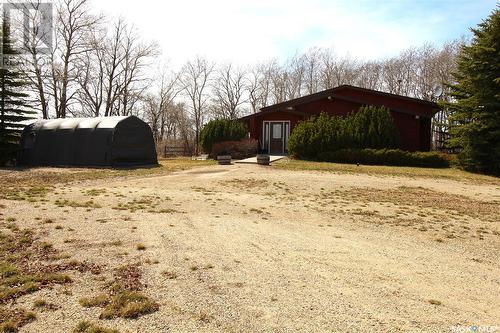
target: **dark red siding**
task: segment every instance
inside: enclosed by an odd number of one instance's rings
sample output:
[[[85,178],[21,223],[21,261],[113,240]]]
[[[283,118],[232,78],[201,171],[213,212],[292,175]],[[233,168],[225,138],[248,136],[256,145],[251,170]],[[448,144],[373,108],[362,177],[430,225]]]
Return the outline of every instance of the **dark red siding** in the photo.
[[[371,105],[384,106],[390,109],[395,123],[399,131],[401,148],[410,151],[430,151],[431,131],[431,118],[437,110],[436,106],[431,103],[394,95],[384,94],[379,92],[347,86],[337,88],[310,96],[264,108],[262,112],[242,118],[249,128],[251,137],[262,142],[262,130],[263,122],[271,120],[282,121],[291,121],[291,132],[298,122],[323,112],[338,116],[345,116],[358,110],[362,105]]]

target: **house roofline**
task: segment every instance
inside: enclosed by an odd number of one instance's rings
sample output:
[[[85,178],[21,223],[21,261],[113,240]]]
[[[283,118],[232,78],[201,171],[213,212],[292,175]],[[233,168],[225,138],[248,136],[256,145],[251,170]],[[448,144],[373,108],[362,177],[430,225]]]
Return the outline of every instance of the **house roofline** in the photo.
[[[288,113],[301,116],[307,116],[310,114],[308,113],[295,110],[285,109],[276,109],[266,110],[262,109],[260,110],[262,111],[255,113],[239,118],[239,120],[245,120],[250,119],[254,117],[268,114],[278,112]]]
[[[280,109],[285,108],[289,106],[295,106],[322,99],[327,97],[333,94],[337,91],[348,89],[367,92],[379,95],[398,99],[407,101],[426,105],[438,109],[439,107],[436,103],[406,96],[399,95],[365,88],[358,87],[350,85],[342,85],[337,87],[329,89],[309,95],[297,98],[262,108],[261,112],[269,110]]]

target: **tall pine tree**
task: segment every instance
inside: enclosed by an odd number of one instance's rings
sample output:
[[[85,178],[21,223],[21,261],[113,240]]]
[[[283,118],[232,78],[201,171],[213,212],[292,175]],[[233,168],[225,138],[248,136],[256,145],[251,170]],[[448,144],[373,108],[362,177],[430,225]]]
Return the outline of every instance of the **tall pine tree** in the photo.
[[[500,11],[498,6],[488,18],[472,30],[473,38],[471,45],[462,47],[458,62],[458,68],[454,76],[456,83],[450,86],[454,102],[442,105],[451,111],[452,126],[451,130],[452,138],[449,143],[453,147],[461,149],[459,156],[459,163],[467,170],[500,175]]]
[[[36,112],[31,110],[27,102],[28,95],[23,91],[27,84],[23,79],[18,66],[19,62],[19,52],[15,51],[10,35],[10,29],[6,19],[4,17],[0,37],[1,41],[0,58],[1,61],[0,66],[0,165],[3,165],[14,158],[18,148],[19,140],[22,129],[26,124],[22,122],[32,119]]]

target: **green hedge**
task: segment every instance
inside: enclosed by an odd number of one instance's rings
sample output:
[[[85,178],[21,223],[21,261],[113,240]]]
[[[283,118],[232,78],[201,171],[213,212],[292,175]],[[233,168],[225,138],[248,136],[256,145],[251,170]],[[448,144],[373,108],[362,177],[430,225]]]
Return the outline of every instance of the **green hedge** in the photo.
[[[366,106],[362,106],[357,113],[350,114],[346,119],[345,125],[346,136],[350,139],[348,140],[349,146],[345,148],[368,148],[377,149],[398,148],[399,144],[399,134],[390,111],[386,107]]]
[[[331,150],[334,147],[342,148],[346,146],[348,139],[345,134],[345,118],[329,116],[323,113],[317,117],[299,123],[294,129],[289,140],[289,153],[300,158],[313,159],[317,157],[319,153]]]
[[[229,120],[220,119],[216,120],[213,120],[207,123],[203,128],[200,133],[200,144],[205,152],[210,154],[212,151],[212,146],[217,143],[228,141],[239,141],[244,138],[245,138],[248,132],[247,128],[245,124],[235,120]]]
[[[434,152],[409,152],[397,149],[384,149],[380,150],[372,149],[343,149],[336,151],[324,152],[319,154],[317,160],[325,162],[346,163],[352,164],[377,165],[400,166],[422,167],[437,168],[446,168],[450,166],[450,160],[447,155]]]
[[[388,148],[398,148],[399,135],[389,110],[383,107],[365,106],[360,108],[358,112],[351,114],[346,117],[330,116],[323,113],[318,116],[306,121],[299,123],[294,129],[290,137],[289,144],[289,150],[291,154],[299,158],[312,159],[317,159],[320,153],[336,150],[352,148],[371,148],[375,149]]]

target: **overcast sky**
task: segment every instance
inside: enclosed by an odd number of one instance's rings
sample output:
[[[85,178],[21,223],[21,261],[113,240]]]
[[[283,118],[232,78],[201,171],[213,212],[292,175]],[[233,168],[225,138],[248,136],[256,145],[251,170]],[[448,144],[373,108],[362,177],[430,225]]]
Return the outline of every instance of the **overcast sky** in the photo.
[[[439,45],[446,41],[470,35],[468,28],[481,22],[496,6],[495,0],[399,0],[244,0],[94,0],[92,6],[110,16],[122,16],[135,25],[146,38],[157,41],[161,47],[165,58],[169,59],[174,66],[178,66],[196,55],[202,55],[219,62],[231,61],[240,64],[249,64],[275,57],[283,59],[314,46],[332,47],[340,54],[347,54],[360,58],[378,58],[395,54],[404,48],[429,42]]]

